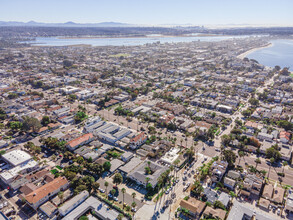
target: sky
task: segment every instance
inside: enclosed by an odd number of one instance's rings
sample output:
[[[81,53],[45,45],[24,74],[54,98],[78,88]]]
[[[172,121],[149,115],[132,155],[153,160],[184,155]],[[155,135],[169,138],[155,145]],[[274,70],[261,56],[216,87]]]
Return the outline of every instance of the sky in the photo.
[[[236,24],[267,25],[293,26],[293,0],[0,0],[0,21],[21,21],[26,22],[31,21],[53,23],[61,23],[71,21],[79,23],[119,22],[133,24],[156,25],[168,24],[172,25],[177,24],[210,25],[232,25]]]

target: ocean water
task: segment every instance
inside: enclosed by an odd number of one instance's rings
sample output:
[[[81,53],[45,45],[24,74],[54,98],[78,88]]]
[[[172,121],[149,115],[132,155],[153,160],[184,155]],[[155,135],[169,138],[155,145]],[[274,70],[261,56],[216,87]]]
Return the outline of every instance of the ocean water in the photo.
[[[35,41],[28,41],[28,43],[32,43],[33,45],[40,46],[67,46],[74,45],[85,44],[93,46],[130,46],[143,45],[149,43],[154,43],[160,41],[160,43],[174,43],[181,42],[204,41],[219,41],[228,39],[239,38],[244,38],[248,36],[195,36],[189,36],[187,37],[183,36],[173,37],[159,36],[154,36],[150,35],[149,37],[133,38],[79,38],[67,39],[56,37],[37,37]]]
[[[248,58],[257,60],[259,63],[265,65],[265,66],[274,67],[278,65],[283,68],[284,67],[290,67],[289,71],[290,70],[293,71],[293,40],[273,40],[272,42],[271,40],[272,46],[267,48],[262,48],[251,53],[247,55]]]

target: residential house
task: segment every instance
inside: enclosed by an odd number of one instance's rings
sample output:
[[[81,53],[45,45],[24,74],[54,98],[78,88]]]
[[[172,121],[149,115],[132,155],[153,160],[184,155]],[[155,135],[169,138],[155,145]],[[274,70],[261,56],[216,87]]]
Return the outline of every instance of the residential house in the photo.
[[[290,133],[285,131],[281,131],[280,134],[280,142],[285,143],[283,144],[287,144],[290,140],[291,133],[290,135]]]
[[[61,215],[61,216],[65,216],[69,213],[79,205],[85,201],[89,196],[89,195],[88,191],[82,191],[82,192],[75,196],[71,199],[65,202],[62,206],[58,208],[58,210]]]
[[[130,152],[125,152],[125,153],[121,155],[121,160],[126,163],[127,162],[129,162],[134,156],[134,154]]]
[[[94,140],[94,137],[92,133],[87,133],[89,134],[85,134],[77,138],[72,140],[67,143],[67,148],[72,151],[73,151],[78,148],[78,147],[89,143]]]
[[[228,166],[228,163],[225,161],[214,161],[211,167],[211,172],[212,174],[211,179],[214,183],[215,182],[221,181],[221,180],[225,173]]]
[[[145,132],[141,132],[141,133],[130,140],[130,145],[128,146],[132,149],[135,149],[145,143],[147,139],[147,134],[146,136]]]
[[[263,183],[263,179],[262,178],[257,176],[254,174],[248,174],[245,178],[243,184],[243,189],[250,193],[254,194],[255,195],[259,196],[262,188]]]
[[[42,186],[30,193],[25,196],[25,199],[28,205],[29,205],[36,210],[37,208],[59,192],[64,190],[68,188],[69,184],[69,183],[65,177],[58,177],[52,181]]]
[[[220,220],[224,220],[226,215],[226,211],[222,209],[219,208],[215,209],[211,207],[207,206],[204,212],[203,213],[203,217],[205,217],[205,219],[215,218]]]
[[[200,219],[200,217],[202,214],[205,208],[206,204],[204,202],[197,200],[194,198],[189,198],[187,201],[182,199],[180,202],[180,207],[185,209],[189,211],[189,213],[193,218],[194,219]]]

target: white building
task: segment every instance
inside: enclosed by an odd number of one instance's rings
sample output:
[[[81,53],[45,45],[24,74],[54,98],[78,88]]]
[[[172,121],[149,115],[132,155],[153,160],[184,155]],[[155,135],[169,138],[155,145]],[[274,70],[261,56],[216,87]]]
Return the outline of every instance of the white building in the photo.
[[[83,100],[90,98],[97,94],[96,92],[88,90],[83,90],[78,92],[77,91],[76,95],[78,99]]]
[[[76,87],[71,86],[67,86],[63,88],[60,88],[60,93],[70,94],[80,91],[80,89]]]
[[[10,164],[15,167],[16,166],[20,165],[28,161],[32,158],[29,154],[24,151],[20,150],[16,150],[8,152],[3,155],[2,156],[3,159]]]
[[[37,162],[33,160],[28,160],[30,161],[25,162],[20,165],[6,171],[1,173],[0,176],[1,180],[7,184],[10,184],[14,179],[17,175],[22,174],[28,173],[38,168],[39,167]]]
[[[63,204],[60,208],[58,208],[59,213],[63,216],[67,215],[69,213],[79,205],[85,201],[88,198],[89,194],[87,190],[83,191],[68,201]]]
[[[171,148],[173,149],[169,149],[171,150],[165,154],[161,159],[162,162],[169,164],[173,164],[175,160],[176,161],[177,160],[179,156],[178,152],[181,150],[177,148]]]

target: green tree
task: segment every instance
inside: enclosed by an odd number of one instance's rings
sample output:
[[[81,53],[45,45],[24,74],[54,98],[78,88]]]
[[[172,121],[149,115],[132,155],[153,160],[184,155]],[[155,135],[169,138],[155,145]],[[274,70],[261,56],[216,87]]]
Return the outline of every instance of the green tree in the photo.
[[[106,181],[105,180],[104,185],[106,188],[106,195],[109,195],[107,193],[107,189],[109,185],[110,184]]]
[[[236,160],[236,154],[231,150],[226,150],[222,151],[223,155],[223,159],[227,162],[228,162],[228,163],[231,168],[234,164]]]
[[[61,190],[58,194],[59,200],[60,198],[60,202],[62,205],[63,202],[64,194]]]
[[[279,127],[283,128],[288,131],[289,130],[293,130],[293,123],[290,122],[285,120],[281,120],[277,122],[277,123]]]
[[[114,190],[113,188],[110,192],[112,196],[114,196],[116,192],[115,188]]]
[[[116,173],[113,179],[113,183],[117,185],[122,183],[123,182],[123,178],[121,174],[120,173]]]
[[[4,109],[0,107],[0,120],[5,120],[7,116],[7,115]]]
[[[136,197],[136,193],[134,192],[132,193],[133,203],[135,198]]]
[[[64,175],[67,179],[71,181],[76,177],[76,173],[68,170],[66,170],[65,172],[64,170]]]
[[[289,162],[285,161],[282,163],[283,167],[283,171],[282,172],[284,173],[285,166],[289,165],[288,164],[288,163]]]
[[[122,220],[124,216],[122,213],[119,213],[118,217],[117,215],[117,220]]]
[[[277,144],[274,145],[270,147],[271,148],[266,149],[266,157],[269,158],[274,158],[275,161],[279,159],[281,156],[280,151],[279,153],[279,148]]]
[[[38,119],[31,117],[25,116],[27,117],[24,117],[23,125],[23,129],[27,132],[31,131],[31,130],[36,133],[39,131],[42,126]]]
[[[109,171],[111,167],[111,163],[108,161],[107,161],[103,164],[103,168],[105,171]]]
[[[92,185],[94,191],[97,192],[99,190],[100,184],[98,182],[94,182]]]
[[[261,163],[261,162],[260,158],[258,158],[255,160],[256,166],[256,170],[259,163],[260,165]]]
[[[47,126],[51,121],[49,116],[43,116],[42,121],[41,119],[41,123],[43,126]]]
[[[238,164],[239,166],[241,158],[245,156],[245,155],[243,151],[238,151],[239,160]]]
[[[259,104],[259,100],[255,98],[250,98],[248,102],[252,105],[254,106],[258,106]]]
[[[69,60],[64,60],[63,62],[63,66],[66,68],[68,68],[72,66],[74,64]]]
[[[192,187],[191,188],[192,193],[196,195],[196,196],[200,196],[201,194],[204,190],[203,186],[202,185],[199,181],[195,181]]]
[[[217,200],[216,200],[213,205],[214,205],[215,210],[216,209],[219,208],[225,210],[225,206],[224,205],[221,201]]]
[[[127,189],[123,188],[121,190],[123,197],[123,210],[124,208],[124,196],[126,192],[126,190]]]
[[[21,122],[17,121],[13,121],[9,123],[10,130],[11,128],[14,132],[15,131],[22,129],[23,125]]]
[[[78,111],[74,117],[74,120],[78,123],[86,119],[87,117],[86,113],[82,111],[79,111],[79,113]]]

